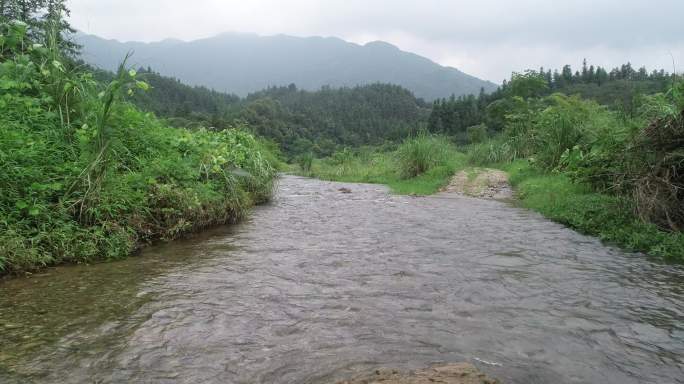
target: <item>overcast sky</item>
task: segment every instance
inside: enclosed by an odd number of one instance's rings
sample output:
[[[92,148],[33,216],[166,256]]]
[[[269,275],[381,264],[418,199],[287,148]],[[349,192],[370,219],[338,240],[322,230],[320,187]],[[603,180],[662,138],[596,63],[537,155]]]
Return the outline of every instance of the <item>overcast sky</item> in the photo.
[[[684,68],[684,0],[432,0],[100,0],[70,0],[71,20],[74,27],[84,32],[124,41],[153,41],[171,38],[190,40],[211,36],[224,32],[245,32],[263,35],[286,34],[297,36],[334,36],[358,43],[380,40],[389,42],[404,50],[425,56],[443,65],[452,66],[479,77],[499,83],[513,71],[539,67],[556,68],[568,62],[576,68],[584,57],[594,64],[610,67],[629,61],[635,65],[672,70],[672,54],[680,73]]]

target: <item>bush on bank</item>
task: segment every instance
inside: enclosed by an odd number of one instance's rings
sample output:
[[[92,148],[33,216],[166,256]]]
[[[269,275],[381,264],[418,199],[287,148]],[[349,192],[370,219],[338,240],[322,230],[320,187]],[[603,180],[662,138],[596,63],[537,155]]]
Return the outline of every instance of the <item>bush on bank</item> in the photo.
[[[136,79],[136,73],[121,66],[116,78],[110,84],[99,84],[91,75],[61,56],[58,49],[48,41],[45,45],[35,44],[28,39],[26,25],[20,22],[0,24],[0,187],[0,273],[20,272],[60,263],[79,263],[120,258],[128,255],[142,244],[158,239],[172,239],[190,231],[239,219],[251,205],[269,199],[276,171],[269,161],[266,147],[240,128],[217,132],[200,129],[191,131],[169,127],[150,114],[143,113],[124,101],[124,95],[146,90],[147,84]]]

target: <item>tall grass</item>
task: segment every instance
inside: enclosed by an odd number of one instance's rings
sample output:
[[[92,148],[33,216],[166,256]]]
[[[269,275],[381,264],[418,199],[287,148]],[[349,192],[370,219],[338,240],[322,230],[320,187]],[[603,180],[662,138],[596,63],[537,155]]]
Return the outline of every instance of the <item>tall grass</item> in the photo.
[[[397,163],[399,171],[401,177],[407,179],[414,178],[427,172],[433,168],[449,164],[452,154],[455,150],[451,144],[444,138],[420,133],[417,137],[406,139],[399,147],[396,152]]]
[[[468,163],[475,165],[481,166],[511,162],[515,160],[519,157],[511,145],[507,141],[500,137],[498,137],[484,142],[470,145],[466,149]]]

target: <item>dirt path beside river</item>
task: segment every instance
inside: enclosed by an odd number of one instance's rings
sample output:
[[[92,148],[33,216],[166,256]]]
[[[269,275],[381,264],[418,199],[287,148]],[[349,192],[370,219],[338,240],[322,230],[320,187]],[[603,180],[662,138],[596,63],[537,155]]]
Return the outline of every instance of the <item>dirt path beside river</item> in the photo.
[[[481,168],[469,168],[458,173],[453,177],[449,184],[440,191],[443,193],[454,193],[471,197],[500,200],[505,200],[513,198],[513,191],[508,180],[508,174],[500,170]]]

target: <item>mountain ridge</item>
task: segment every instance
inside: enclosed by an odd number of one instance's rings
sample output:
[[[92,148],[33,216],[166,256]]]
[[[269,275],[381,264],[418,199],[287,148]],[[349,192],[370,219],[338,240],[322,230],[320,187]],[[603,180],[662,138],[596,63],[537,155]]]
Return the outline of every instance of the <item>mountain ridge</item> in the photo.
[[[156,42],[121,42],[79,32],[74,38],[82,47],[82,59],[88,63],[109,70],[114,70],[122,58],[129,52],[134,52],[130,65],[150,67],[164,75],[175,77],[188,84],[208,87],[223,92],[244,96],[271,86],[283,86],[293,83],[302,89],[317,90],[324,86],[339,87],[384,83],[400,85],[412,91],[416,96],[428,100],[478,93],[482,87],[487,92],[493,92],[498,85],[467,74],[455,68],[440,65],[425,57],[402,50],[396,46],[383,41],[374,41],[361,45],[335,37],[297,37],[283,34],[267,36],[229,32],[210,37],[191,41],[168,39]]]

